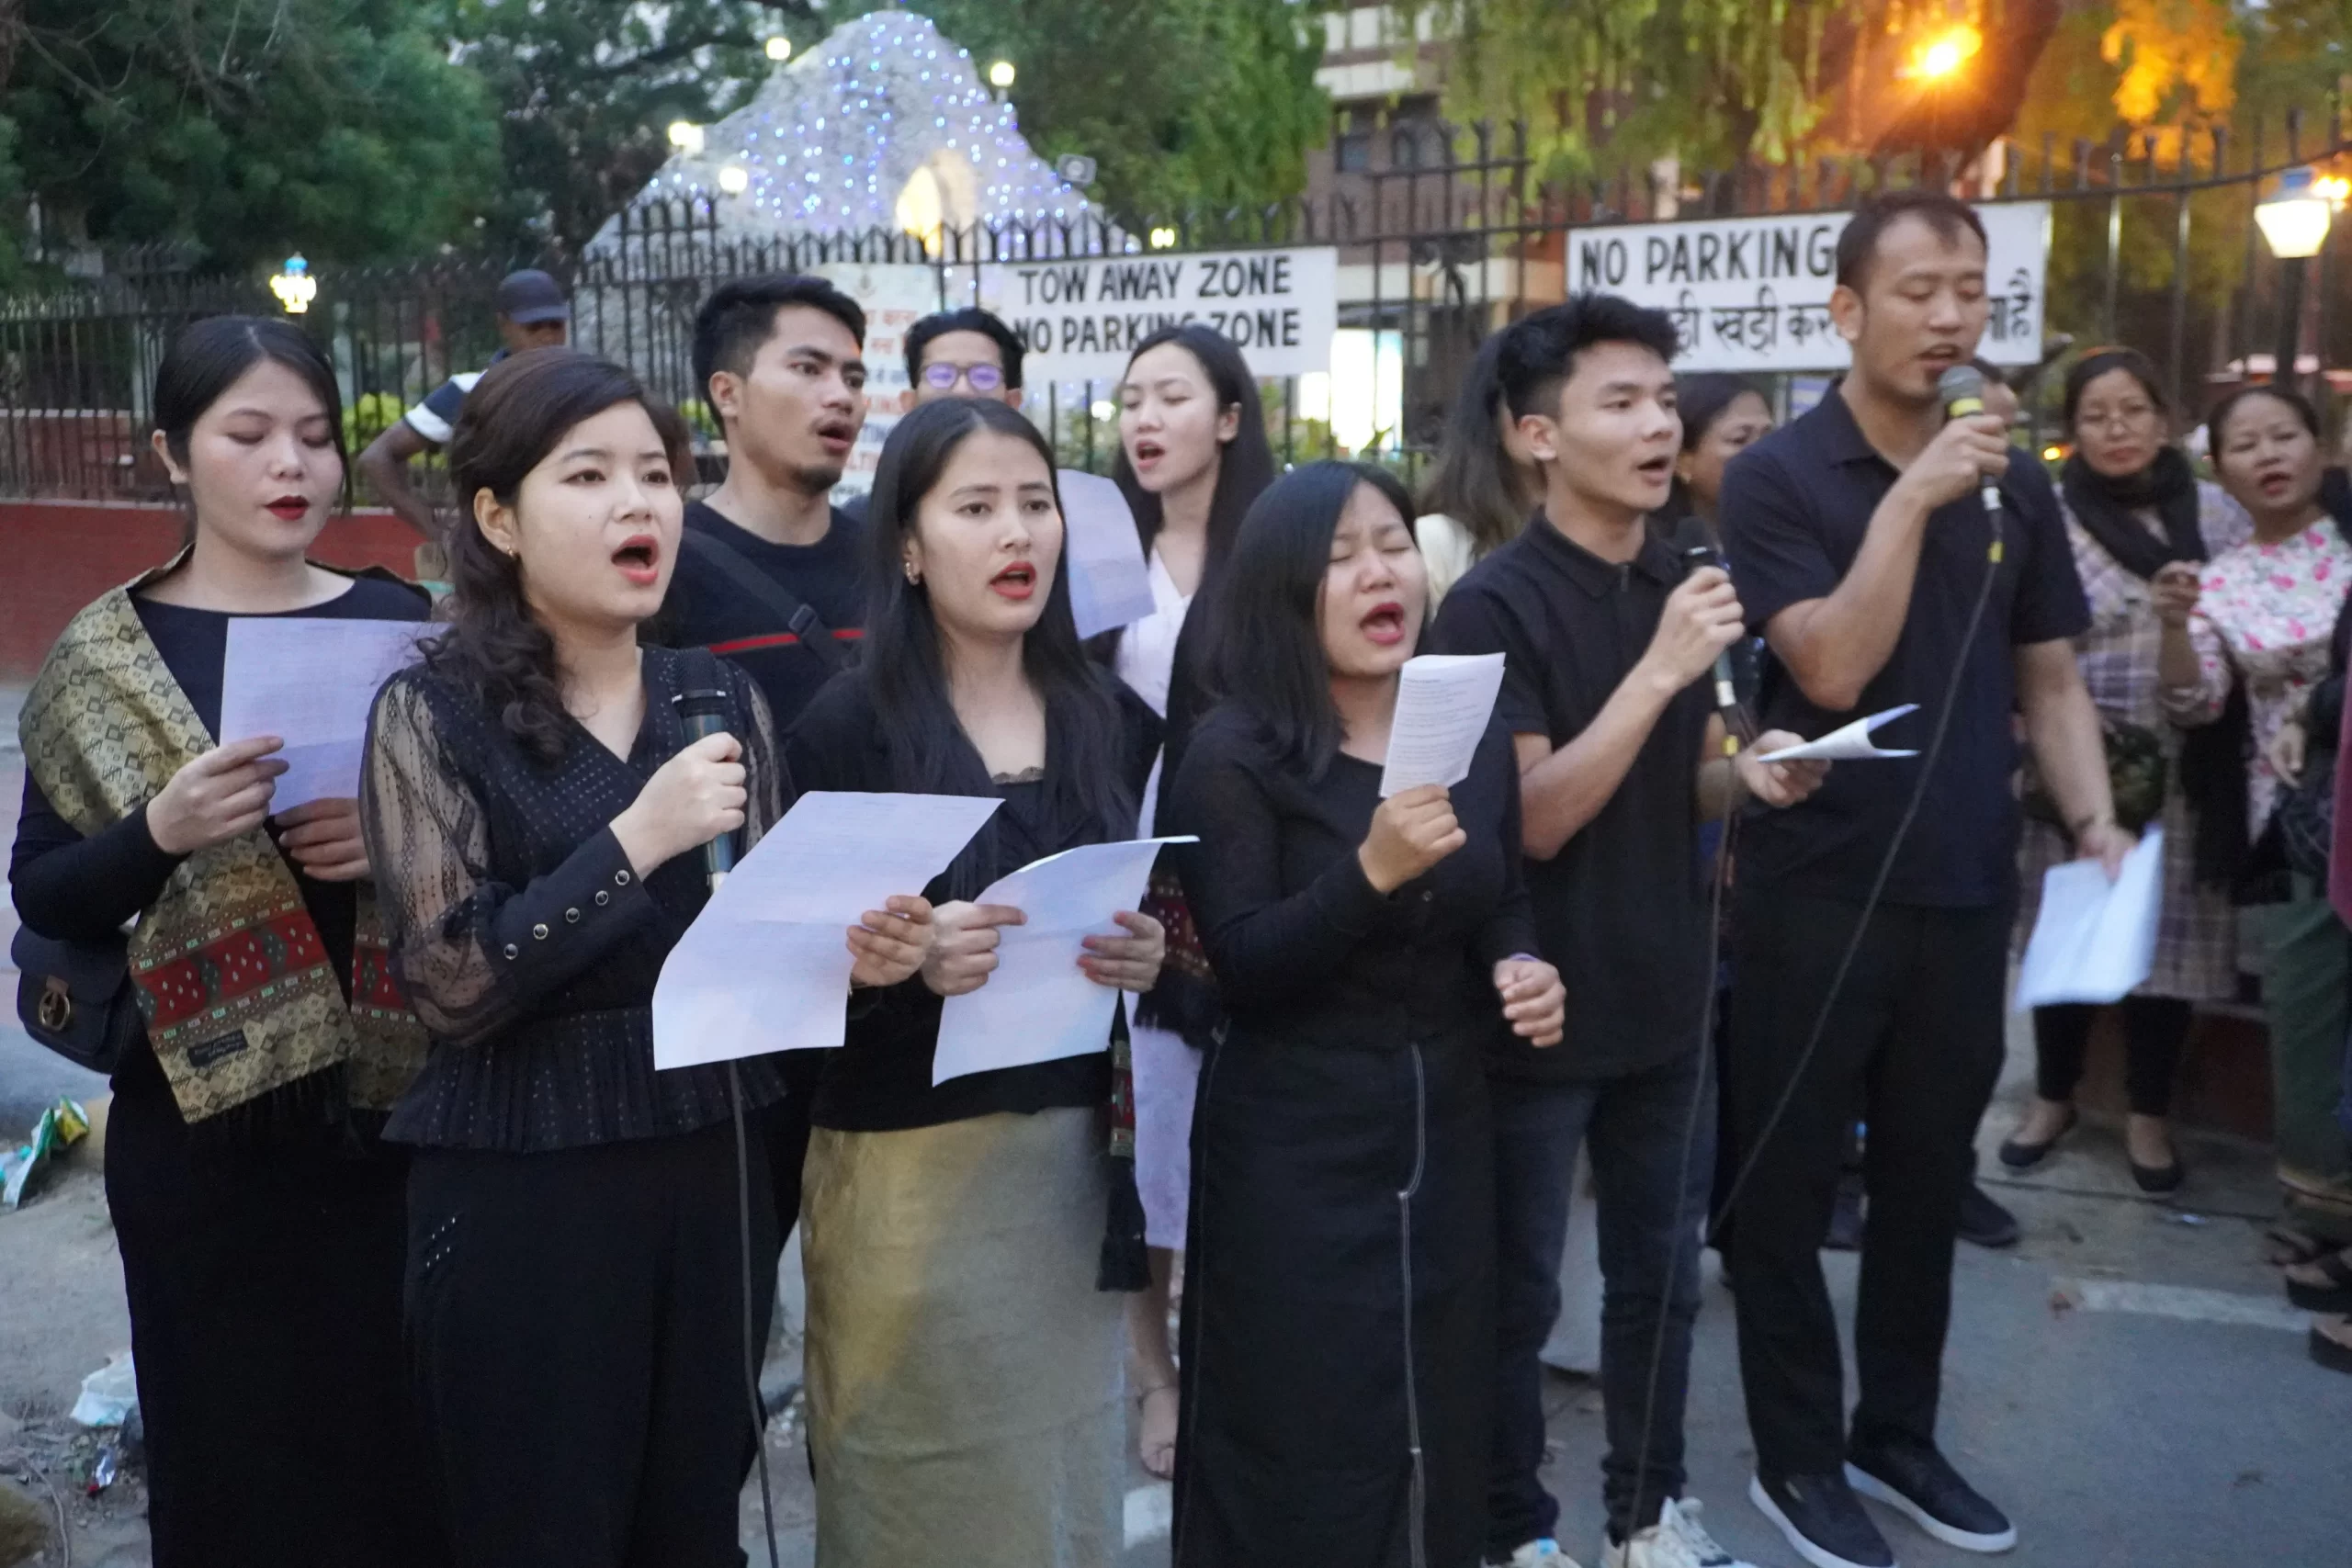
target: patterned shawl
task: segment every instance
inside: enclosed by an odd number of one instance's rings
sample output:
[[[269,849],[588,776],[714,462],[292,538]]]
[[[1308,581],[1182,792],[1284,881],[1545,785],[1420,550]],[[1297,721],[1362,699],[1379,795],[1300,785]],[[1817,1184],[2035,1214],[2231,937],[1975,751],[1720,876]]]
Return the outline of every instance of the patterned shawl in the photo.
[[[342,1066],[350,1105],[387,1111],[423,1066],[427,1040],[394,980],[371,886],[359,883],[350,1001],[346,1002],[291,869],[263,828],[187,856],[129,935],[128,965],[156,1055],[190,1124],[215,1116],[332,1067]],[[152,800],[181,767],[216,745],[139,620],[130,594],[176,567],[183,557],[102,596],[74,617],[51,650],[23,706],[19,727],[28,770],[58,813],[86,838]]]

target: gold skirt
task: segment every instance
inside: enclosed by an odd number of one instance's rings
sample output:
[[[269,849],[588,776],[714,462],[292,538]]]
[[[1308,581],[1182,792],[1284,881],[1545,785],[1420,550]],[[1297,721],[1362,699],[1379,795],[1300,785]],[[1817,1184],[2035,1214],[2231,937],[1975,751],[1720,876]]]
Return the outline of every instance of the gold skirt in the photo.
[[[1103,1122],[1093,1109],[1054,1109],[1032,1115],[999,1114],[933,1127],[876,1134],[816,1130],[805,1167],[801,1234],[808,1291],[806,1373],[817,1485],[817,1568],[896,1568],[952,1559],[961,1568],[1109,1568],[1124,1553],[1124,1296],[1094,1289],[1107,1201]]]

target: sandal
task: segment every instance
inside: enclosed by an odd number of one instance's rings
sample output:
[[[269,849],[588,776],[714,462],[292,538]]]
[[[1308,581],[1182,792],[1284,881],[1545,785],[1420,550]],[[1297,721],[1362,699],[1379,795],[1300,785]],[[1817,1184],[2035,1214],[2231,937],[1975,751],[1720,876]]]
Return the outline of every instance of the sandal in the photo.
[[[2352,1314],[2352,1248],[2332,1252],[2290,1267],[2316,1269],[2324,1280],[2299,1280],[2290,1275],[2285,1281],[2289,1299],[2298,1309],[2323,1314]]]
[[[1145,1431],[1139,1440],[1138,1458],[1147,1472],[1159,1480],[1170,1480],[1173,1476],[1177,1441],[1175,1422],[1171,1421],[1165,1439],[1155,1440],[1150,1434],[1149,1401],[1157,1395],[1179,1396],[1179,1384],[1166,1383],[1145,1391],[1137,1396],[1138,1409],[1143,1412]]]
[[[2312,1324],[2307,1335],[2310,1358],[2322,1366],[2338,1372],[2352,1374],[2352,1319],[2338,1317]],[[2325,1332],[2329,1323],[2346,1337]]]
[[[2317,1236],[2282,1222],[2265,1230],[2264,1238],[2270,1245],[2266,1259],[2271,1266],[2284,1268],[2312,1263],[2336,1251],[2335,1246]]]

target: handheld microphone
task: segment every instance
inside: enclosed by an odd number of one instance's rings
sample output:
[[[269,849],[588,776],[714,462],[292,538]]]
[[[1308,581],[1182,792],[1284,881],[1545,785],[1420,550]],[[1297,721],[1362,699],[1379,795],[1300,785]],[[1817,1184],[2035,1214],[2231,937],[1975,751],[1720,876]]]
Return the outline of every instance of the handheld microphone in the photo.
[[[1948,419],[1954,420],[1980,415],[1986,412],[1984,400],[1984,377],[1972,365],[1956,365],[1944,371],[1939,379],[1938,389],[1945,403]],[[1996,481],[1987,474],[1982,481],[1979,492],[1986,515],[1997,518],[2001,509]]]
[[[1736,755],[1741,745],[1750,738],[1745,714],[1738,701],[1730,649],[1728,646],[1717,653],[1712,673],[1716,709],[1725,721],[1725,755]],[[1686,577],[1703,567],[1723,565],[1712,545],[1702,542],[1684,545],[1680,552]]]
[[[682,692],[674,701],[691,743],[725,731],[729,707],[726,693],[716,689],[692,689]],[[733,834],[720,833],[707,843],[703,849],[709,886],[714,894],[736,863]]]

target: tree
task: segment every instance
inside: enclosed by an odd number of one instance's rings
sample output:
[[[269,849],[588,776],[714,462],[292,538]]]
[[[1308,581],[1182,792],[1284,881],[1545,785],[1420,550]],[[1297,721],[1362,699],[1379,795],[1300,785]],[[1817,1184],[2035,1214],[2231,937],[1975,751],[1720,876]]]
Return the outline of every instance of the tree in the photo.
[[[0,92],[0,112],[11,124],[15,178],[56,229],[96,243],[183,241],[217,265],[243,265],[296,249],[328,261],[374,260],[420,254],[469,231],[474,210],[496,176],[496,131],[481,90],[403,0],[26,0],[13,73]]]
[[[742,107],[771,67],[762,50],[766,38],[791,24],[804,39],[816,24],[808,0],[774,6],[749,0],[444,0],[447,34],[457,41],[458,59],[480,76],[494,99],[503,140],[507,180],[488,218],[492,243],[574,251],[646,184],[672,152],[664,134],[672,121],[709,122]]]
[[[919,0],[915,6],[980,62],[1006,59],[1017,68],[1011,96],[1030,145],[1049,158],[1077,152],[1097,160],[1099,179],[1091,194],[1129,223],[1186,212],[1262,206],[1296,195],[1305,186],[1305,154],[1329,133],[1329,105],[1313,77],[1320,58],[1320,28],[1310,28],[1312,7],[1282,0],[1039,0],[1015,6],[999,0]],[[833,21],[883,7],[867,0],[827,9]]]

